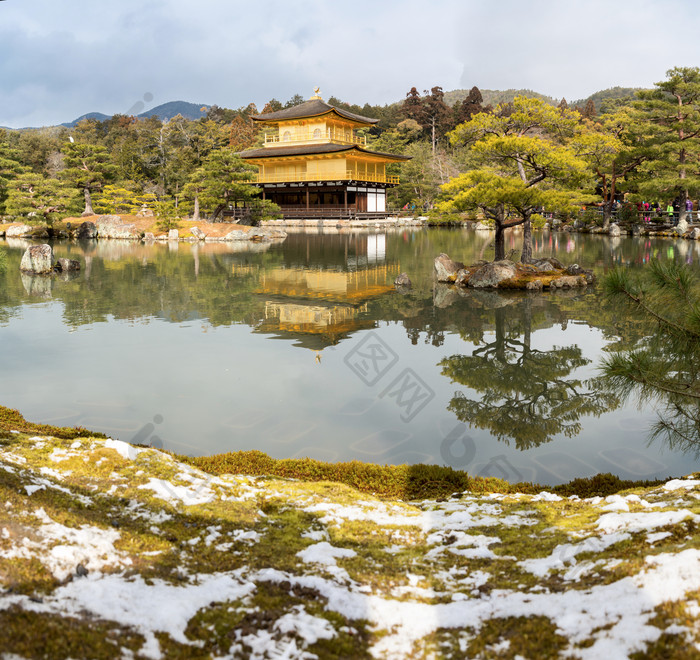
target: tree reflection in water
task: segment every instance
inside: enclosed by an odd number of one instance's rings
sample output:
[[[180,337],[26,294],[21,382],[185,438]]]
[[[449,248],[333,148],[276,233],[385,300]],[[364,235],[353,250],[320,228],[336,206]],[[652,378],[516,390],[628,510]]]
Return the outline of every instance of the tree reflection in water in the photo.
[[[463,422],[489,431],[500,440],[508,442],[512,439],[518,449],[523,450],[551,441],[557,434],[574,437],[583,429],[579,418],[589,415],[598,416],[619,406],[619,397],[612,391],[600,391],[598,381],[578,378],[571,373],[592,362],[583,356],[580,347],[573,345],[543,350],[532,348],[532,297],[520,299],[518,304],[490,310],[493,320],[494,339],[474,350],[471,355],[453,355],[440,362],[444,376],[481,394],[481,398],[472,398],[465,392],[456,392],[448,407]]]
[[[606,295],[614,301],[626,303],[646,316],[648,324],[646,336],[633,348],[614,353],[603,360],[602,367],[606,390],[623,399],[635,397],[640,404],[653,404],[658,410],[658,420],[651,429],[650,442],[660,439],[667,443],[671,450],[691,453],[697,458],[700,454],[700,288],[694,275],[686,266],[652,261],[644,274],[637,275],[618,269],[610,272],[603,283]]]

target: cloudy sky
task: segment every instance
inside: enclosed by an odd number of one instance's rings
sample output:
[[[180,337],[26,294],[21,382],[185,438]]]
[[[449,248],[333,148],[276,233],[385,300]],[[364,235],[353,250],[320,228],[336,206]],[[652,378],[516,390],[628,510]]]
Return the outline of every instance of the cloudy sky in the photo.
[[[237,108],[254,101],[260,109],[272,97],[284,102],[297,92],[308,98],[317,84],[325,98],[331,95],[351,103],[385,104],[400,100],[413,85],[422,90],[440,84],[445,91],[476,85],[487,89],[528,88],[557,98],[578,99],[610,86],[650,86],[674,66],[700,66],[700,11],[695,0],[382,0],[342,2],[327,0],[114,0],[0,0],[0,126],[21,127],[62,123],[88,112],[127,113],[151,107],[174,99]]]

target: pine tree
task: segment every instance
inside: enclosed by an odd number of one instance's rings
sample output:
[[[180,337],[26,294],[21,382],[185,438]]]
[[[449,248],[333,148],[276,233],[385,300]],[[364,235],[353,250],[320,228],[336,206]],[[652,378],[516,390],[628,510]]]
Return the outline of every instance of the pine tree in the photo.
[[[626,305],[647,319],[649,326],[646,336],[634,349],[613,354],[603,360],[602,368],[607,388],[623,398],[635,397],[641,401],[653,401],[660,415],[651,436],[666,439],[672,447],[700,452],[700,291],[696,277],[688,267],[671,262],[663,264],[653,260],[642,273],[634,276],[626,269],[616,269],[610,272],[603,281],[604,293],[616,303]]]
[[[449,196],[448,206],[476,204],[493,210],[492,216],[496,223],[495,247],[497,260],[504,258],[504,230],[508,227],[523,224],[523,247],[520,260],[528,264],[532,255],[531,216],[542,206],[554,210],[571,206],[575,198],[581,198],[580,187],[588,178],[587,163],[576,154],[572,146],[572,139],[578,129],[578,115],[573,111],[555,108],[538,99],[521,97],[516,97],[506,116],[499,105],[493,114],[481,113],[456,128],[451,134],[452,145],[469,144],[481,167],[463,175],[445,185],[444,189]],[[506,220],[506,211],[513,211],[519,218]]]
[[[39,174],[26,172],[17,176],[11,183],[6,206],[8,214],[29,222],[39,221],[49,226],[62,214],[68,211],[74,198],[72,190],[59,180],[46,178]]]
[[[435,154],[438,140],[444,136],[450,129],[454,127],[451,109],[444,102],[444,92],[440,86],[435,86],[429,90],[425,90],[425,96],[423,100],[423,114],[424,118],[423,127],[428,132],[431,137],[431,143],[433,154]]]
[[[254,199],[260,192],[258,188],[247,183],[256,172],[257,168],[244,161],[233,150],[224,148],[211,152],[202,165],[194,171],[185,189],[185,195],[194,200],[197,215],[200,203],[205,209],[211,210],[213,220],[217,220],[228,205],[232,203],[244,202]]]
[[[581,114],[584,119],[589,119],[591,120],[595,118],[597,113],[596,112],[595,102],[590,98],[586,103],[583,110]]]
[[[27,169],[20,164],[20,158],[19,151],[11,147],[6,140],[4,134],[0,132],[0,216],[5,212],[5,206],[11,182]]]
[[[689,197],[700,193],[700,69],[696,67],[677,68],[667,71],[667,80],[656,83],[656,89],[638,92],[639,100],[634,103],[636,114],[634,118],[639,136],[640,148],[647,150],[649,156],[643,166],[639,168],[637,180],[640,195],[651,200],[665,201],[678,200],[682,218],[686,213],[686,203]]]
[[[112,178],[116,169],[110,161],[109,153],[105,147],[99,145],[74,142],[69,142],[64,146],[65,162],[66,167],[60,174],[61,178],[67,181],[73,186],[83,192],[85,206],[83,216],[94,215],[92,204],[92,193],[101,189],[105,182]]]
[[[425,111],[422,98],[415,87],[412,87],[410,91],[406,94],[406,97],[402,105],[402,114],[405,119],[412,119],[422,126],[424,126],[426,118],[425,115]]]
[[[483,101],[483,97],[478,87],[473,86],[461,104],[456,104],[455,117],[455,125],[468,121],[475,115],[485,110],[482,105]]]
[[[628,180],[640,167],[648,157],[648,150],[639,141],[634,124],[630,118],[629,108],[622,108],[615,112],[604,115],[598,123],[584,122],[581,131],[574,141],[576,150],[589,164],[597,180],[597,188],[603,203],[603,228],[609,228],[615,200],[628,186]]]

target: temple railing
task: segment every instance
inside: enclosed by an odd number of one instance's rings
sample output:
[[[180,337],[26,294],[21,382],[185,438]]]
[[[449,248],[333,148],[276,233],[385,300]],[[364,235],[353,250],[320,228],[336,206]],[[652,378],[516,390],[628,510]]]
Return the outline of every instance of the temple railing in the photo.
[[[355,144],[361,146],[366,146],[366,138],[362,136],[358,136],[350,131],[344,131],[328,128],[325,132],[318,129],[316,131],[296,132],[290,132],[286,139],[284,132],[281,135],[277,134],[265,134],[265,146],[276,146],[302,144],[334,143],[341,144]]]
[[[296,173],[272,174],[261,174],[255,175],[246,181],[248,183],[278,183],[316,181],[342,181],[342,180],[363,182],[384,183],[392,185],[399,185],[399,176],[395,175],[375,174],[358,172],[355,170],[347,170],[343,172],[315,173],[300,172]]]

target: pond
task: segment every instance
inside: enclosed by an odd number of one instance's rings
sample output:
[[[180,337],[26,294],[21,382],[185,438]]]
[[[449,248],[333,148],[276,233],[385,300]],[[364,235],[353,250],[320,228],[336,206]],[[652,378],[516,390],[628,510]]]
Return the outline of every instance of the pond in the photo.
[[[489,233],[440,229],[396,229],[371,231],[290,233],[285,242],[269,244],[147,244],[112,241],[54,244],[55,255],[80,260],[83,269],[73,277],[39,278],[19,274],[19,262],[27,242],[0,241],[8,266],[0,278],[1,405],[19,409],[29,420],[60,425],[78,425],[122,439],[197,455],[258,448],[276,458],[306,456],[328,461],[360,460],[381,463],[438,463],[484,475],[554,484],[607,471],[629,479],[676,477],[700,468],[697,453],[649,441],[649,430],[658,415],[652,406],[620,401],[591,382],[606,351],[633,347],[643,335],[645,325],[626,309],[606,303],[598,289],[536,293],[464,291],[433,283],[433,259],[442,251],[463,262],[490,257]],[[637,268],[653,257],[700,263],[700,246],[694,242],[544,233],[535,235],[535,254],[594,268],[598,277],[614,264]],[[392,283],[399,272],[408,272],[414,288],[397,293]],[[517,249],[521,238],[509,235],[509,244]]]

